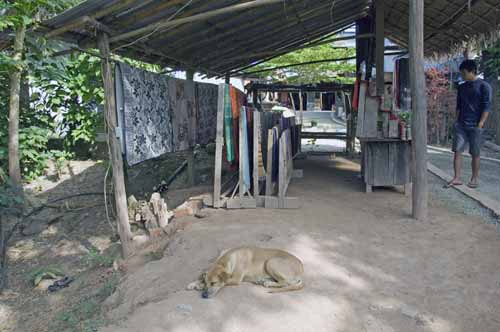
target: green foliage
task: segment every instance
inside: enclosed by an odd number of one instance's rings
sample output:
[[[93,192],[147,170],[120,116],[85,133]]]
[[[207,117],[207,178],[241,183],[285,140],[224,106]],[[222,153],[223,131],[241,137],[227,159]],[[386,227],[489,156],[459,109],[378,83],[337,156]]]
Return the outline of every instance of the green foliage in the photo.
[[[113,257],[106,255],[101,254],[97,248],[91,248],[85,259],[87,264],[92,267],[112,267],[114,262],[114,257]]]
[[[60,269],[56,267],[41,267],[35,269],[29,273],[29,282],[36,286],[44,279],[56,279],[61,278],[64,276],[64,272]]]
[[[24,201],[18,189],[15,188],[8,177],[4,171],[0,167],[0,210],[22,205]]]
[[[497,42],[496,44],[490,47],[485,50],[488,54],[488,59],[485,64],[489,69],[498,73],[500,72],[500,42]]]
[[[272,71],[268,71],[261,74],[261,78],[269,78],[273,81],[279,81],[291,83],[299,83],[304,84],[308,83],[329,82],[336,80],[343,82],[350,82],[354,79],[339,76],[339,74],[355,72],[355,64],[347,61],[341,61],[339,62],[328,62],[291,67],[284,69]],[[277,67],[291,64],[330,59],[351,57],[355,55],[355,49],[345,48],[334,48],[330,45],[327,44],[300,50],[278,57],[253,68],[248,71]]]

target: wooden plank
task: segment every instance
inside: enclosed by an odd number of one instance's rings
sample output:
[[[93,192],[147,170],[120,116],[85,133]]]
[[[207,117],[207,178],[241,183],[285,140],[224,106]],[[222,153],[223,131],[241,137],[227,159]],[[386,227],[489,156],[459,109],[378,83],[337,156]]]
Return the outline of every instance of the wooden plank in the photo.
[[[258,201],[260,193],[259,178],[259,152],[258,154],[260,143],[260,136],[261,132],[260,119],[260,114],[255,107],[254,109],[253,118],[253,188],[254,186],[253,194],[254,200]]]
[[[115,95],[110,56],[109,39],[107,34],[101,33],[98,36],[98,47],[100,51],[103,82],[105,94],[105,110],[109,135],[108,141],[110,146],[114,188],[114,192],[117,218],[118,230],[122,247],[122,256],[127,257],[133,254],[134,249],[128,216],[127,199],[125,184],[124,172],[121,145],[117,138],[116,125],[117,127],[117,118],[115,100]]]
[[[267,158],[266,180],[266,190],[265,192],[266,196],[272,196],[274,193],[272,179],[272,169],[273,147],[273,137],[274,137],[272,129],[269,129],[268,132]]]
[[[360,84],[359,91],[358,112],[357,123],[356,132],[356,136],[359,138],[365,137],[364,132],[365,110],[365,103],[368,86],[366,81],[361,81]]]
[[[220,208],[221,206],[220,202],[221,192],[222,161],[222,155],[224,136],[223,130],[224,126],[224,112],[225,84],[219,84],[218,91],[218,98],[217,119],[216,142],[215,164],[214,179],[214,185],[213,204],[214,208]]]
[[[384,25],[385,17],[385,5],[384,0],[376,0],[375,4],[376,10],[376,16],[375,18],[376,22],[375,26],[376,30],[375,32],[376,36],[376,84],[377,96],[384,96],[384,62],[385,40],[385,29]]]
[[[287,172],[286,155],[285,148],[286,150],[285,141],[285,137],[283,133],[279,140],[279,161],[278,192],[279,206],[281,209],[284,205],[285,189],[287,184],[286,173]]]
[[[388,186],[393,185],[392,178],[393,174],[389,174],[389,163],[390,159],[389,152],[389,148],[390,144],[386,143],[371,143],[373,155],[373,164],[372,164],[374,175],[373,186]]]
[[[375,138],[378,134],[377,121],[378,123],[378,114],[380,103],[380,99],[377,97],[373,97],[367,96],[365,103],[365,113],[363,127],[363,131],[364,137]]]
[[[248,197],[244,197],[243,199],[242,199],[238,197],[234,198],[231,198],[227,200],[226,207],[228,209],[253,209],[257,208],[256,200],[252,198]]]
[[[244,164],[243,159],[244,161],[243,154],[244,156],[243,147],[243,141],[244,137],[243,128],[244,126],[243,117],[241,113],[242,110],[240,110],[239,127],[239,183],[239,197],[242,202],[243,199],[245,194],[244,175]]]
[[[280,206],[278,197],[274,196],[269,196],[265,195],[267,196],[263,196],[265,201],[265,208],[272,209],[278,209]]]
[[[424,1],[409,1],[409,42],[410,64],[410,82],[412,97],[412,134],[413,140],[412,147],[413,153],[413,168],[414,172],[413,177],[412,214],[415,219],[425,221],[428,217],[428,189],[427,166],[427,105],[424,66]]]

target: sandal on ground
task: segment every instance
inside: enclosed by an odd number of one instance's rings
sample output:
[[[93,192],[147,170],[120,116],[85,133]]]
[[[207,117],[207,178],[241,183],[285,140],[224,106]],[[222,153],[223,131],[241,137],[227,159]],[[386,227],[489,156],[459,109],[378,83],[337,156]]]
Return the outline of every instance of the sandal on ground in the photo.
[[[450,182],[448,183],[442,187],[446,189],[456,186],[460,186],[464,184],[460,182]]]
[[[470,188],[475,189],[479,187],[479,184],[478,183],[474,183],[470,182],[466,185]]]

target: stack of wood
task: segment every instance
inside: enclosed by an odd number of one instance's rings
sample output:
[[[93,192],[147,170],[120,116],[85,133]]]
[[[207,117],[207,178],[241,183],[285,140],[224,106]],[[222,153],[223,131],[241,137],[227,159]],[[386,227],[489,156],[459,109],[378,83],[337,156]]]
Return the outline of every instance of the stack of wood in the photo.
[[[128,206],[129,222],[132,224],[133,228],[145,230],[150,237],[153,238],[161,236],[165,230],[174,215],[174,212],[168,210],[166,203],[159,193],[153,193],[149,202],[143,200],[139,201],[133,196],[128,197]]]

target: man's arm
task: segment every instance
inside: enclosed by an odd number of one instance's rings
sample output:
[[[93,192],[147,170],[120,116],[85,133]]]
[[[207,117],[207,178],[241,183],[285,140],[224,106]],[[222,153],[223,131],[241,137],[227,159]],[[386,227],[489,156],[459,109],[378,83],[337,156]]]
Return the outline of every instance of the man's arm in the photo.
[[[490,85],[486,83],[482,85],[481,98],[481,117],[478,126],[479,128],[483,128],[486,121],[491,111],[492,103],[492,89]]]
[[[461,96],[460,87],[458,87],[457,92],[456,110],[456,119],[454,120],[458,121],[459,119],[460,114],[461,100]]]

